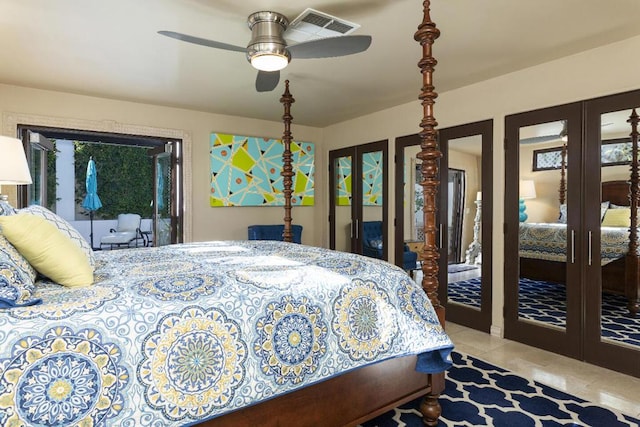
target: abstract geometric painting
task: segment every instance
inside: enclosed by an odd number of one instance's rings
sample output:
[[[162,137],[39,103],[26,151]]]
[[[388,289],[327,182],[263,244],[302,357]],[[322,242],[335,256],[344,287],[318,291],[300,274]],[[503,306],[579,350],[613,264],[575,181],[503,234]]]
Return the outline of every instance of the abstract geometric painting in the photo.
[[[381,151],[363,153],[362,158],[362,201],[364,206],[382,206],[383,202],[382,191],[383,163]],[[352,193],[352,171],[351,156],[337,158],[336,173],[336,204],[340,206],[346,206],[351,205]]]
[[[215,207],[228,206],[284,206],[282,169],[283,165],[282,155],[284,150],[284,145],[281,140],[216,133],[212,133],[210,141],[210,162],[211,166],[210,185],[210,205]],[[314,206],[314,144],[307,142],[297,142],[291,141],[293,175],[292,196],[292,206]]]
[[[352,190],[351,156],[347,156],[345,157],[341,157],[337,159],[336,172],[336,202],[338,206],[351,206]]]
[[[362,160],[362,183],[363,205],[368,206],[382,206],[383,202],[382,188],[383,166],[382,152],[380,151],[363,153]]]

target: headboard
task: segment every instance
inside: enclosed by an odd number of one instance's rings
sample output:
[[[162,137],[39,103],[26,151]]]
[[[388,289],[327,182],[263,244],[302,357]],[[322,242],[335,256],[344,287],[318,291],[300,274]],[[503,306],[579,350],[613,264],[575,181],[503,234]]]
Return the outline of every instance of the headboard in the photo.
[[[601,193],[602,201],[608,201],[615,205],[626,206],[630,206],[630,201],[629,196],[630,194],[629,181],[619,180],[617,181],[610,181],[602,183],[602,191]]]

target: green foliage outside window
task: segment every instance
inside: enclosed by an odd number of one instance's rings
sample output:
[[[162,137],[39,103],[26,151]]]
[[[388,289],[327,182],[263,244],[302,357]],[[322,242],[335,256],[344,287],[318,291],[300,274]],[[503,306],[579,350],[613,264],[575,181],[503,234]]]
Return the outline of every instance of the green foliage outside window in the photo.
[[[80,207],[86,194],[85,180],[88,161],[92,156],[96,164],[98,188],[98,195],[104,207],[94,212],[94,219],[115,219],[119,213],[138,213],[144,218],[150,218],[152,214],[151,202],[153,197],[153,163],[152,158],[148,156],[146,148],[96,143],[90,143],[75,141],[74,146],[75,156],[76,202]],[[88,216],[89,212],[82,210]]]
[[[47,199],[48,209],[55,211],[56,201],[57,201],[56,190],[57,183],[56,168],[56,150],[52,151],[46,151],[47,159]]]

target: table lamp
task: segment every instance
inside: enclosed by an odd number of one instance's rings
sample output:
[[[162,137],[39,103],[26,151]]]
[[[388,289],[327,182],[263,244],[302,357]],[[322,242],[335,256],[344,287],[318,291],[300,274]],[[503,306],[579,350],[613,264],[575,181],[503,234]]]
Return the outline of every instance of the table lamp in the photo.
[[[1,195],[1,187],[3,184],[18,185],[31,184],[32,181],[22,142],[18,139],[0,135],[0,215],[8,215],[12,214],[14,210],[8,201],[8,195]]]

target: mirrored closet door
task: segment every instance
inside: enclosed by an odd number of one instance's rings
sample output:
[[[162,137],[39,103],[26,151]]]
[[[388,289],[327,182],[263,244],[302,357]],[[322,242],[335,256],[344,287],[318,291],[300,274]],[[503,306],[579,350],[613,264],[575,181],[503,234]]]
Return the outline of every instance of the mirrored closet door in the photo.
[[[581,114],[580,103],[507,116],[505,120],[506,150],[505,209],[505,337],[573,357],[579,357],[582,329],[580,324],[581,302],[581,264],[583,255],[580,250],[582,242],[580,197],[582,167]]]
[[[388,229],[388,179],[386,173],[388,161],[387,140],[329,151],[330,220],[330,248],[343,251],[356,253],[384,260],[389,260]]]
[[[585,173],[585,186],[601,189],[601,198],[594,192],[585,192],[585,232],[587,236],[587,256],[585,280],[585,360],[591,362],[640,377],[640,272],[640,264],[638,254],[638,199],[640,195],[638,184],[638,114],[640,110],[640,90],[586,101],[585,105],[586,143],[588,148],[585,160],[586,169],[601,173]],[[593,215],[593,211],[603,203],[608,203],[603,215]]]
[[[640,377],[640,313],[640,261],[638,253],[638,213],[640,190],[638,186],[637,133],[638,118],[633,109],[640,108],[640,91],[625,93],[508,116],[505,120],[506,145],[505,224],[505,337]]]
[[[440,300],[447,310],[447,318],[453,322],[484,331],[489,332],[491,324],[491,302],[492,168],[492,149],[493,121],[489,120],[440,130],[439,141],[443,156],[440,161],[440,173],[439,206],[447,207],[438,212],[440,260],[439,293]],[[422,232],[423,224],[421,175],[420,160],[416,157],[421,148],[417,134],[399,138],[396,143],[396,260],[399,260],[406,248],[419,252],[422,248],[424,239]],[[415,280],[421,280],[421,271],[416,269]]]

